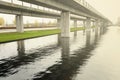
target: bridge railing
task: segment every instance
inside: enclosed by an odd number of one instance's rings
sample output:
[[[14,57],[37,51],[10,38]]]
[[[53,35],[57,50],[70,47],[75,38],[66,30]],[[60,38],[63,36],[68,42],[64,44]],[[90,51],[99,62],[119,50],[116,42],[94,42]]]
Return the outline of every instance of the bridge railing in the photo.
[[[60,13],[60,11],[52,9],[45,7],[33,4],[21,1],[17,0],[0,0],[3,1],[11,3],[11,6],[13,4],[17,4],[22,6],[26,6],[32,8],[43,10],[47,11]],[[100,13],[92,7],[89,3],[84,0],[73,0],[79,3],[81,5],[85,7],[94,12],[97,12],[99,15]]]
[[[3,1],[11,3],[11,5],[17,4],[22,6],[26,6],[31,8],[40,9],[40,10],[52,12],[57,13],[61,13],[61,11],[49,8],[37,5],[25,2],[18,0],[0,0]],[[73,0],[75,1],[86,8],[87,8],[93,12],[103,17],[105,17],[103,15],[94,8],[87,2],[84,0]]]
[[[25,2],[17,0],[0,0],[2,1],[10,3],[12,5],[17,4],[18,5],[25,6],[31,8],[39,9],[45,11],[53,12],[58,13],[60,13],[60,11],[49,8],[37,5]]]
[[[84,0],[73,0],[75,1],[86,8],[87,8],[93,12],[103,17],[105,17],[103,15],[94,8],[87,2]]]

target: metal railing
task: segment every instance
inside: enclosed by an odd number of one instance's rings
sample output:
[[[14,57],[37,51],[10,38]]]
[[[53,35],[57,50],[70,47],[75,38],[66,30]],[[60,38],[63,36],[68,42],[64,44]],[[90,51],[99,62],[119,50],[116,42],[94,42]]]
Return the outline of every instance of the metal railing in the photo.
[[[103,15],[94,8],[87,2],[84,0],[73,0],[75,1],[86,8],[99,15],[103,17],[105,17]]]
[[[0,0],[6,2],[11,3],[11,5],[17,4],[18,5],[25,6],[30,8],[39,9],[43,11],[55,12],[56,13],[62,13],[60,11],[53,9],[41,6],[29,3],[17,0]]]
[[[11,3],[11,5],[17,4],[22,6],[26,6],[30,8],[39,9],[43,11],[55,12],[56,13],[61,13],[61,11],[49,8],[37,5],[25,2],[18,0],[0,0],[3,1]],[[103,17],[105,17],[103,15],[94,8],[87,2],[84,0],[73,0],[75,1],[86,8],[99,15]]]

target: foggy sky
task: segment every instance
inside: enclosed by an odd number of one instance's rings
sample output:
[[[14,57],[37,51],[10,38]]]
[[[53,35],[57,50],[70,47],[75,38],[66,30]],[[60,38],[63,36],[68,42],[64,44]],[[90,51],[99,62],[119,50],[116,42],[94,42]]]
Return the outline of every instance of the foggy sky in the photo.
[[[119,16],[120,18],[120,0],[85,0],[88,2],[95,8],[105,16],[115,23],[117,20]]]

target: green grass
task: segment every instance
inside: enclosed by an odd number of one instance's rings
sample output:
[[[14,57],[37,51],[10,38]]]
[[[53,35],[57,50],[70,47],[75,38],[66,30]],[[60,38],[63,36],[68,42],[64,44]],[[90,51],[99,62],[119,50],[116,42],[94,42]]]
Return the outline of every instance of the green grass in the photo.
[[[30,31],[26,31],[22,33],[13,32],[7,33],[0,33],[0,43],[5,42],[13,41],[18,40],[26,39],[38,37],[46,36],[60,33],[60,30],[58,29],[54,29],[50,30],[44,30]],[[72,32],[76,30],[82,30],[85,28],[81,27],[77,27],[79,28],[71,28],[71,30]]]
[[[82,30],[85,28],[83,27],[80,27],[76,28],[71,28],[71,32]]]

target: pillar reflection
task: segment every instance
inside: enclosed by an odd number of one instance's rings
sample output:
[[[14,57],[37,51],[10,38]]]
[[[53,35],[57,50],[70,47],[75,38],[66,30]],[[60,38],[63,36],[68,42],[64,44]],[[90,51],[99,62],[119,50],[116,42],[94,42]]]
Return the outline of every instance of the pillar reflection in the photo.
[[[91,32],[92,31],[88,30],[86,32],[86,46],[89,46],[90,44],[91,36]]]
[[[98,31],[96,32],[95,30],[95,35],[94,42],[95,44],[98,40],[99,36]]]
[[[61,65],[61,71],[66,72],[61,74],[65,74],[63,76],[61,75],[62,78],[60,80],[62,80],[64,78],[65,80],[71,80],[69,76],[70,76],[69,71],[71,70],[71,65],[70,65],[70,43],[69,43],[70,42],[70,38],[61,38],[61,47],[63,48],[61,50],[62,65]],[[67,73],[66,73],[67,72]]]
[[[74,36],[77,36],[77,30],[74,31]]]
[[[61,43],[62,51],[61,49],[62,54],[62,58],[65,59],[69,58],[70,48],[70,43],[69,45],[70,38],[61,38]]]
[[[58,41],[57,45],[60,46],[61,44],[61,34],[60,33],[56,36],[58,36]]]
[[[83,35],[85,35],[86,25],[86,21],[83,21]]]
[[[97,38],[98,34],[98,27],[95,27],[95,35]]]
[[[77,36],[77,20],[74,20],[74,28],[75,28],[74,32],[74,36]]]
[[[19,56],[23,56],[25,53],[25,45],[24,40],[19,40],[21,41],[17,41],[18,48],[17,51],[18,49],[18,54]]]

